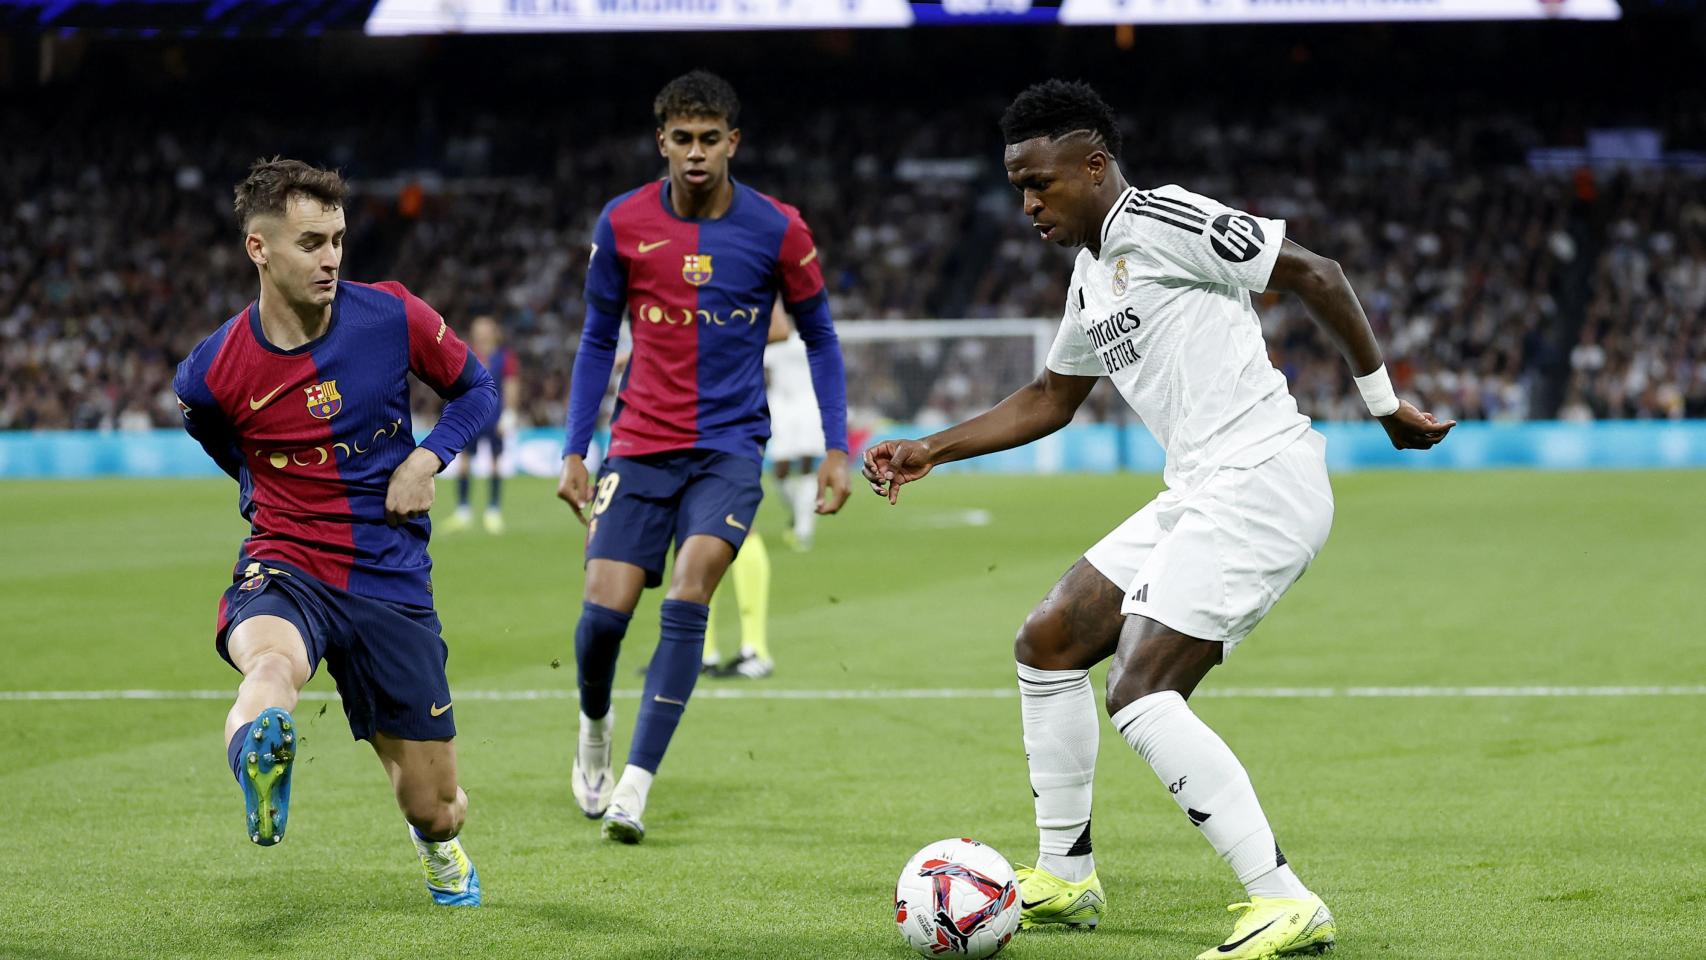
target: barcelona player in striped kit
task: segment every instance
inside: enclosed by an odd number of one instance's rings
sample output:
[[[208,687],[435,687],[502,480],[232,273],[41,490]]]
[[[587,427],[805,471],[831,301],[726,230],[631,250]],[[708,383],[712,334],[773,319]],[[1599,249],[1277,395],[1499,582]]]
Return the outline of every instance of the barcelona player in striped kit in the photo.
[[[489,373],[438,314],[398,283],[360,284],[340,279],[346,187],[338,175],[295,160],[258,161],[236,189],[236,212],[261,284],[260,296],[193,349],[179,367],[174,382],[187,431],[239,486],[239,511],[252,526],[219,607],[215,648],[243,677],[225,727],[229,764],[245,795],[247,835],[258,845],[273,845],[284,837],[299,730],[291,715],[300,690],[323,660],[333,674],[353,736],[370,741],[394,787],[436,903],[479,905],[479,879],[458,839],[468,802],[457,780],[451,695],[444,670],[448,654],[433,607],[428,515],[436,476],[492,415],[499,399]],[[413,373],[448,401],[436,426],[417,447],[411,430],[407,375]]]
[[[496,535],[504,531],[500,502],[503,478],[502,462],[506,437],[513,435],[519,420],[518,407],[522,390],[519,363],[514,351],[503,344],[502,330],[496,318],[487,313],[474,317],[468,342],[493,378],[501,403],[462,456],[457,458],[454,469],[457,480],[458,505],[448,527],[452,531],[465,530],[472,525],[471,490],[472,462],[482,446],[487,451],[490,465],[488,504],[483,517],[483,525],[487,532]]]
[[[654,101],[658,149],[668,163],[669,176],[611,200],[597,221],[586,286],[587,316],[571,384],[564,463],[558,491],[588,526],[584,603],[575,636],[580,698],[580,735],[571,773],[572,790],[584,815],[601,819],[605,838],[639,843],[649,788],[699,675],[709,601],[752,525],[761,495],[761,465],[769,428],[762,360],[773,305],[779,295],[805,342],[828,450],[818,474],[817,512],[834,513],[847,498],[845,380],[814,241],[797,210],[732,180],[727,168],[740,143],[737,96],[725,80],[696,70],[668,83]],[[643,588],[661,585],[665,558],[673,543],[676,561],[661,612],[661,639],[649,665],[627,765],[612,785],[610,694],[618,650]],[[595,488],[583,463],[611,372],[625,308],[634,346],[621,383],[608,452]]]

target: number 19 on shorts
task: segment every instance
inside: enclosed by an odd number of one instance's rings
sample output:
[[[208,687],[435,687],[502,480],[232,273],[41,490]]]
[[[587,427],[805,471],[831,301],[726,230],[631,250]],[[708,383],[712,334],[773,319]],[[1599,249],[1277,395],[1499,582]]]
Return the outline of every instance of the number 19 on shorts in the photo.
[[[608,508],[620,482],[620,474],[610,473],[599,479],[593,504],[592,515],[595,517],[601,514]]]

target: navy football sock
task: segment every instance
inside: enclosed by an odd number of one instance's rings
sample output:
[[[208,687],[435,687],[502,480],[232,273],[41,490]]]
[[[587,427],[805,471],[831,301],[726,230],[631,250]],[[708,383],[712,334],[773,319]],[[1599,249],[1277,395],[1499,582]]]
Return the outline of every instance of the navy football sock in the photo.
[[[699,675],[709,608],[702,604],[670,599],[662,603],[660,641],[648,668],[641,705],[637,718],[628,763],[655,773],[679,722]]]
[[[471,471],[463,473],[457,477],[458,507],[467,507],[470,501],[471,483]]]
[[[252,733],[253,720],[242,725],[236,732],[228,744],[228,762],[234,776],[241,785],[241,774],[243,750]]]
[[[494,464],[494,471],[490,479],[490,494],[489,509],[496,510],[500,508],[502,478],[497,472]]]
[[[575,653],[578,671],[581,712],[592,719],[600,719],[608,713],[612,686],[621,642],[632,616],[587,601],[583,603],[583,611],[575,632]]]

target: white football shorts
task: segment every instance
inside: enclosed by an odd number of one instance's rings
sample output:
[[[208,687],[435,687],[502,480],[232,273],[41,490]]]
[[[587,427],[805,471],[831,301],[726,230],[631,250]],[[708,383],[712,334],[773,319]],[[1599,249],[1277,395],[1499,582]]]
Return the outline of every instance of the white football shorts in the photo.
[[[766,457],[775,462],[793,460],[802,457],[824,458],[826,445],[819,410],[813,405],[802,409],[797,405],[790,409],[772,409],[772,436],[766,447]]]
[[[1166,490],[1087,551],[1084,558],[1126,593],[1121,613],[1149,617],[1188,636],[1223,643],[1223,658],[1247,636],[1311,563],[1327,539],[1333,515],[1333,498],[1325,463],[1325,437],[1311,429],[1270,459],[1251,468],[1221,468],[1191,491]]]

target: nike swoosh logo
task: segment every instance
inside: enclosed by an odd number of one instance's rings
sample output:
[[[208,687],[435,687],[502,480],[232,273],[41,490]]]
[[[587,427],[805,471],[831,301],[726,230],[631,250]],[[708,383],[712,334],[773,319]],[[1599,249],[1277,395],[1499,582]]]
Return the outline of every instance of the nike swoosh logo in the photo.
[[[650,243],[642,242],[638,244],[638,253],[645,254],[671,242],[671,239],[667,239]]]
[[[665,697],[661,695],[654,695],[654,701],[656,702],[680,706],[686,705],[684,701]]]
[[[1022,910],[1031,910],[1036,908],[1051,901],[1054,897],[1050,897],[1039,901],[1021,901]]]
[[[729,525],[745,532],[748,528],[745,525],[739,522],[731,512],[725,518],[725,522]]]
[[[272,391],[257,400],[252,397],[248,400],[251,411],[257,411],[263,407],[288,385],[287,383],[280,385]]]
[[[1268,923],[1235,942],[1223,944],[1217,948],[1218,952],[1224,953],[1228,953],[1232,952],[1242,945],[1261,933],[1276,923],[1278,918]]]
[[[450,709],[452,705],[449,701],[442,707],[437,706],[435,701],[430,708],[430,713],[432,717],[438,717],[442,715]]]

